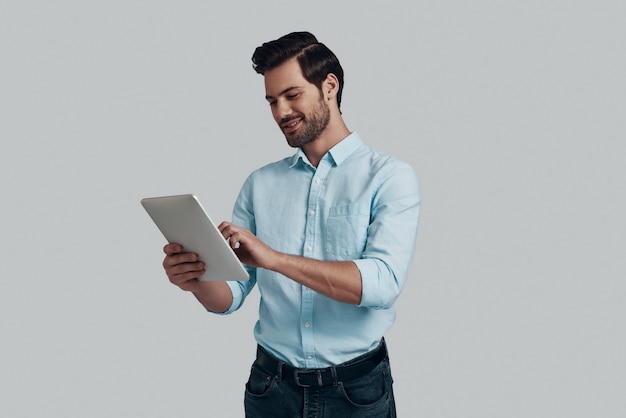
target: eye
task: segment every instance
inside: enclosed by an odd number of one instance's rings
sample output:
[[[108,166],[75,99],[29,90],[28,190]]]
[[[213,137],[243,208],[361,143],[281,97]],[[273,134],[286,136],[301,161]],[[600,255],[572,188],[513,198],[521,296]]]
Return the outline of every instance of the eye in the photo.
[[[291,94],[286,97],[290,100],[294,100],[301,94],[299,93],[293,93],[295,94]]]
[[[276,100],[272,100],[267,103],[272,107],[276,105],[277,101]]]

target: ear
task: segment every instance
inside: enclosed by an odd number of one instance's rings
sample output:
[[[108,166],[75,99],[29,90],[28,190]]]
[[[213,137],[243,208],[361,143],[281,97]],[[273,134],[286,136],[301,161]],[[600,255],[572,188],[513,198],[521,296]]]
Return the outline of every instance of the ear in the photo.
[[[335,99],[338,93],[339,89],[339,81],[333,73],[329,73],[325,79],[322,84],[322,89],[324,96],[327,100]]]

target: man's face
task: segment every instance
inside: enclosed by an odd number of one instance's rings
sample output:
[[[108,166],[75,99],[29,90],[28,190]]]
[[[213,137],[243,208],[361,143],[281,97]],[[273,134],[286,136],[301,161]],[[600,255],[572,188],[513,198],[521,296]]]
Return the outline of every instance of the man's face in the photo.
[[[314,85],[306,80],[303,75],[299,63],[294,58],[273,69],[266,71],[264,76],[265,80],[266,98],[270,105],[273,117],[284,134],[289,145],[293,147],[299,147],[316,140],[326,128],[330,120],[330,110],[320,90]]]

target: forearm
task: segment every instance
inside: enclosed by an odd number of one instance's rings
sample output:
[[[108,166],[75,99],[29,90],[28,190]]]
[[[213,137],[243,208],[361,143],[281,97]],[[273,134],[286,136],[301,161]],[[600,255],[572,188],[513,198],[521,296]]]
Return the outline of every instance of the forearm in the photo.
[[[231,307],[233,299],[231,290],[226,282],[198,281],[192,292],[196,298],[207,310],[218,313],[222,313],[226,311]]]
[[[355,263],[348,261],[322,261],[303,257],[277,253],[274,263],[271,269],[317,292],[337,301],[350,304],[360,304],[362,295],[362,285],[360,272]]]
[[[261,268],[279,273],[317,292],[337,301],[352,304],[359,304],[361,300],[362,288],[360,271],[353,261],[322,261],[304,257],[286,254],[275,250],[264,243],[249,230],[237,226],[229,222],[222,222],[218,227],[242,262],[251,267]]]

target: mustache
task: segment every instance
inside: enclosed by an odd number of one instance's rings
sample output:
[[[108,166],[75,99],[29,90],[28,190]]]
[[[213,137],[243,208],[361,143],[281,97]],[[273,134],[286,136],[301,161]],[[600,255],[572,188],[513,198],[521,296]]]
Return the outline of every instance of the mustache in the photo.
[[[281,125],[295,119],[302,118],[300,119],[304,119],[304,115],[302,114],[295,114],[281,119],[279,123]]]

